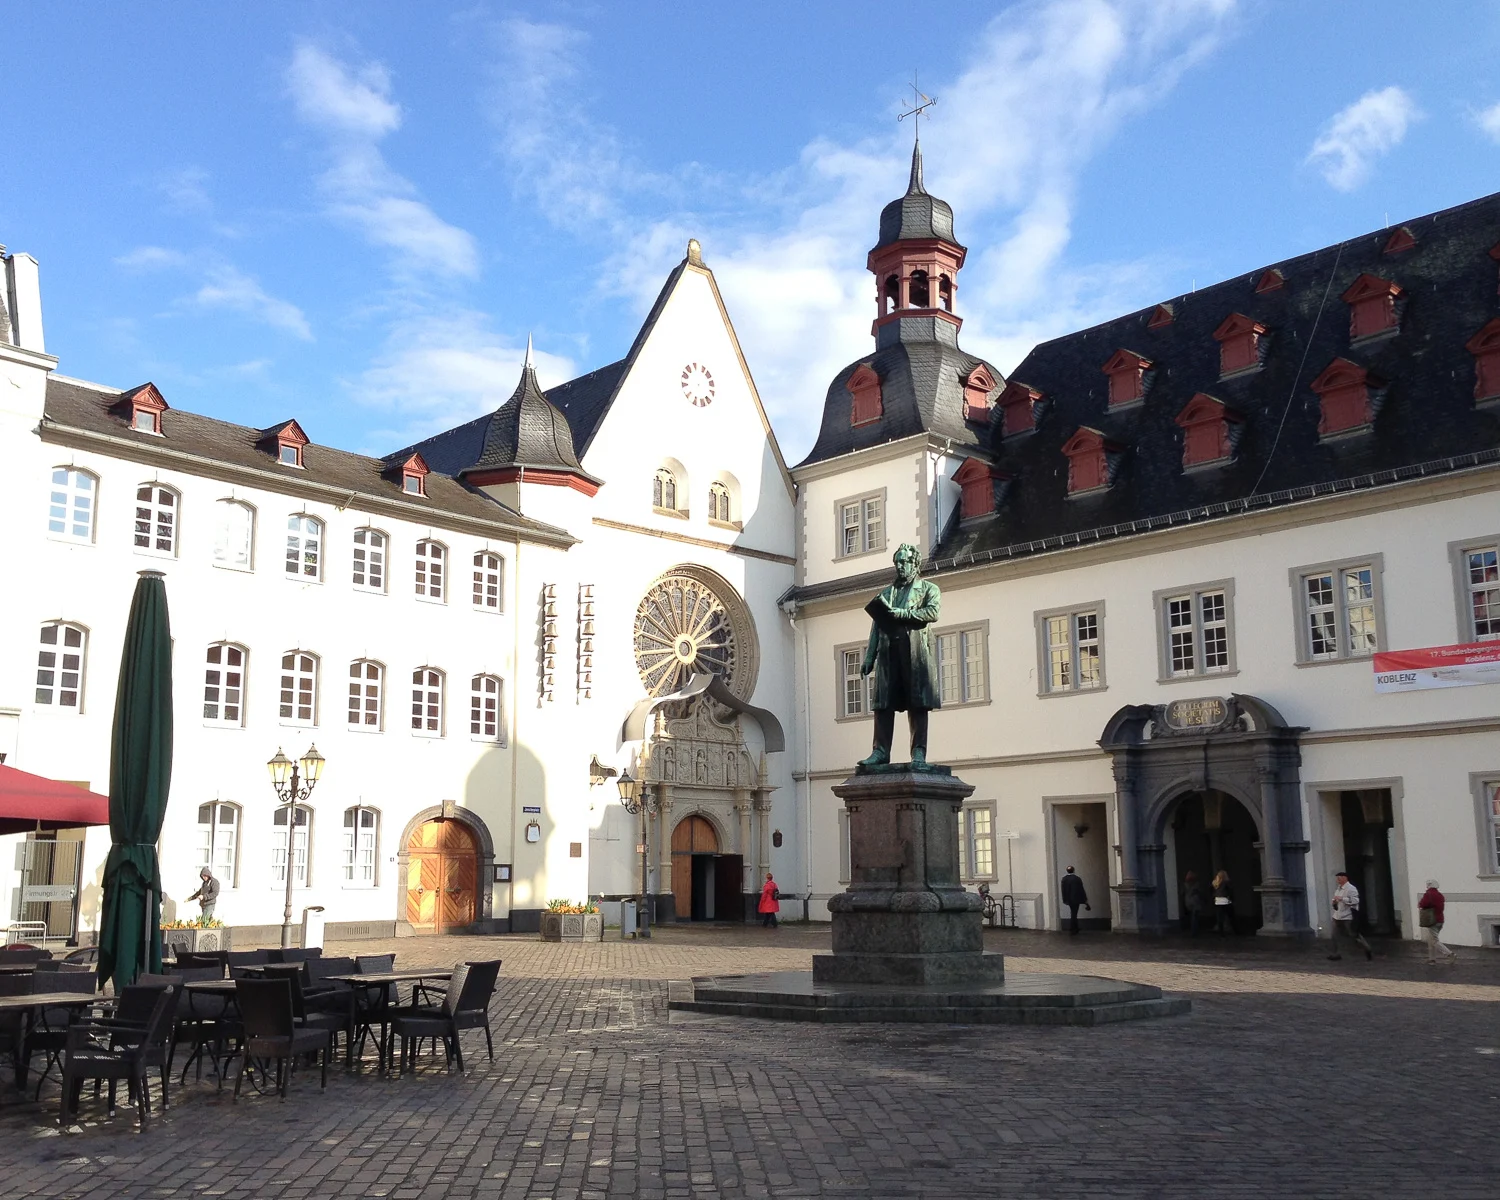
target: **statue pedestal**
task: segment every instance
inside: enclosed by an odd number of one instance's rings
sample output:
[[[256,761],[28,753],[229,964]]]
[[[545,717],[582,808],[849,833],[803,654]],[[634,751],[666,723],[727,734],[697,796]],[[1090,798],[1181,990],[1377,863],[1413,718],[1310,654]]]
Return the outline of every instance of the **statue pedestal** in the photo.
[[[975,789],[941,768],[915,771],[895,765],[852,776],[831,790],[845,802],[849,826],[851,882],[847,890],[831,898],[833,954],[813,957],[813,981],[818,984],[852,984],[906,987],[1000,985],[1004,979],[1004,955],[983,952],[980,897],[965,890],[959,881],[960,817],[963,802]]]

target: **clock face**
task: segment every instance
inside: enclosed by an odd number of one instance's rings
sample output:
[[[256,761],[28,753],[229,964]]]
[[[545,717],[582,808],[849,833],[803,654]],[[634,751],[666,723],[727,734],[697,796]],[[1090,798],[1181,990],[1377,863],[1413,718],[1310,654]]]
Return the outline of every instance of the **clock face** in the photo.
[[[704,407],[712,402],[715,392],[715,387],[712,375],[706,367],[695,362],[684,367],[681,374],[681,386],[688,401],[695,406]]]

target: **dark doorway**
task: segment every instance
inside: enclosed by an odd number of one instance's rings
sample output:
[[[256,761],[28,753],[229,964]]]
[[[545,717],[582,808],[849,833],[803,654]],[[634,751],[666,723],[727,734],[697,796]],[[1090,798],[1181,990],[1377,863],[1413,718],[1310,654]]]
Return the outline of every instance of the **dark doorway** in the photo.
[[[1340,811],[1343,833],[1344,866],[1360,895],[1359,921],[1365,932],[1380,936],[1401,936],[1395,916],[1394,892],[1388,831],[1393,827],[1392,807],[1388,788],[1340,792]]]
[[[1200,917],[1203,930],[1212,931],[1215,921],[1212,881],[1220,870],[1228,872],[1236,933],[1254,933],[1261,927],[1262,915],[1259,893],[1255,890],[1262,881],[1258,830],[1249,812],[1236,799],[1220,791],[1186,792],[1179,801],[1168,826],[1175,840],[1176,880],[1169,883],[1181,898],[1187,872],[1195,873],[1204,905]],[[1182,928],[1189,927],[1186,906],[1180,906]]]
[[[741,922],[745,920],[743,885],[743,858],[739,855],[722,854],[715,858],[715,912],[717,920]]]

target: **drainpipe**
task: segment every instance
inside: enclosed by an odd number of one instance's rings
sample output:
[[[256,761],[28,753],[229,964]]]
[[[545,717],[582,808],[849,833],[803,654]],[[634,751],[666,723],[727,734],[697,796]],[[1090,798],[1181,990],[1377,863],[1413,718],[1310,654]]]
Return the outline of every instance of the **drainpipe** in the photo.
[[[802,661],[802,701],[803,711],[805,799],[803,807],[803,829],[805,894],[802,899],[804,923],[810,921],[810,901],[813,893],[812,866],[812,837],[811,712],[810,705],[809,638],[805,625],[800,622],[797,603],[793,600],[788,607],[787,614],[801,643]]]

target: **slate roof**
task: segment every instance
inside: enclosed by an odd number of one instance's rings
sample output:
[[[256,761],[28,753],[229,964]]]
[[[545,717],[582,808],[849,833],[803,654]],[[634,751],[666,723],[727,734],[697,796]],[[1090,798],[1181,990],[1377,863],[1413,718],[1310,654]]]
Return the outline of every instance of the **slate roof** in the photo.
[[[1036,430],[1001,440],[998,420],[986,433],[985,445],[998,470],[1010,476],[996,514],[965,522],[947,534],[933,557],[939,561],[1014,554],[1047,539],[1108,536],[1177,514],[1218,515],[1334,490],[1493,461],[1500,446],[1500,410],[1475,403],[1475,363],[1464,343],[1500,311],[1496,260],[1488,253],[1500,240],[1499,193],[1404,223],[1416,245],[1396,254],[1383,253],[1393,230],[1380,230],[1273,265],[1285,281],[1278,289],[1256,292],[1266,267],[1168,301],[1174,319],[1153,329],[1148,325],[1158,305],[1039,345],[1016,367],[1009,378],[1044,393],[1044,408]],[[1320,400],[1309,385],[1337,357],[1364,366],[1383,391],[1371,430],[1333,439],[1319,439]],[[1198,391],[1217,398],[1242,418],[1242,434],[1229,464],[1183,471],[1183,432],[1172,420]],[[1069,500],[1064,442],[1086,424],[1125,448],[1112,487]],[[1401,286],[1398,331],[1350,342],[1350,309],[1339,297],[1364,272]],[[1221,379],[1215,329],[1234,312],[1266,325],[1269,339],[1260,367]],[[1142,404],[1111,413],[1102,363],[1123,347],[1152,360],[1154,377]]]
[[[919,141],[914,146],[908,189],[904,196],[887,204],[881,212],[877,250],[898,241],[920,239],[940,239],[957,244],[954,232],[952,208],[947,202],[932,196],[926,191],[923,181],[923,162]]]
[[[43,423],[122,439],[141,462],[163,461],[163,452],[178,452],[230,467],[248,468],[281,477],[257,486],[281,487],[295,495],[303,484],[320,485],[413,509],[412,520],[427,512],[437,521],[445,515],[485,523],[567,545],[573,540],[564,531],[529,518],[457,480],[435,472],[425,477],[426,499],[416,499],[404,493],[399,470],[391,470],[404,456],[377,459],[311,443],[303,448],[303,469],[283,467],[276,460],[274,439],[266,450],[266,434],[288,423],[284,422],[265,430],[246,427],[175,408],[162,412],[160,437],[130,429],[128,405],[121,405],[123,393],[53,376],[48,379]]]

